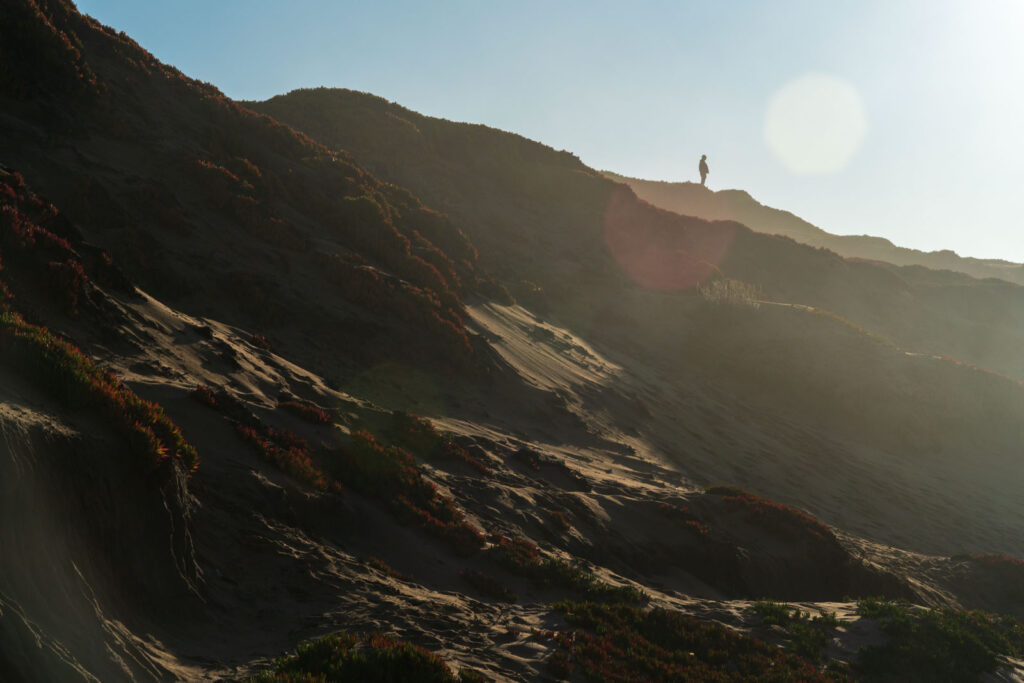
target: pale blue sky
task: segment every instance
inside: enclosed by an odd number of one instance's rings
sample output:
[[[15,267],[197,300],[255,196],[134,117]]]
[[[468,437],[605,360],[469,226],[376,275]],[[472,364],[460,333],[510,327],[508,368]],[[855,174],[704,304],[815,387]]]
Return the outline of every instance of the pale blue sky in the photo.
[[[372,92],[422,113],[510,130],[578,155],[588,166],[651,179],[695,180],[698,156],[708,154],[712,189],[742,188],[766,204],[793,212],[831,232],[882,235],[901,245],[929,250],[949,248],[966,255],[1024,260],[1024,12],[1024,0],[859,0],[855,2],[800,0],[711,2],[483,1],[216,0],[78,0],[79,9],[132,36],[157,57],[239,99],[262,99],[300,87],[335,86]],[[828,173],[799,173],[765,141],[765,116],[775,93],[808,74],[828,77],[859,97],[863,136],[852,155]],[[847,135],[842,125],[815,119],[805,112],[802,125],[788,138],[798,156],[821,148],[813,134]]]

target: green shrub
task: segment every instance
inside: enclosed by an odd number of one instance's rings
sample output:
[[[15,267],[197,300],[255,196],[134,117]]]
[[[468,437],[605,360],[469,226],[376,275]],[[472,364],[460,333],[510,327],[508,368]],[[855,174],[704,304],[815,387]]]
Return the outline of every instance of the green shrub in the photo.
[[[752,607],[753,611],[761,615],[763,626],[779,625],[785,628],[790,638],[789,650],[811,661],[818,662],[822,661],[830,639],[830,634],[840,625],[835,613],[823,610],[814,618],[797,608],[790,608],[788,604],[766,600],[759,600]]]
[[[430,683],[455,683],[460,680],[473,680],[472,673],[467,677],[457,677],[440,657],[422,648],[376,633],[361,637],[342,632],[317,639],[299,646],[295,654],[278,659],[270,670],[252,679],[260,683],[281,683],[297,681],[359,681],[365,683],[397,683],[403,681]]]
[[[982,673],[995,670],[1002,656],[1020,657],[1024,652],[1024,625],[1011,617],[980,612],[947,609],[929,610],[916,610],[906,603],[871,599],[858,601],[858,615],[879,620],[887,640],[883,644],[864,647],[859,651],[854,670],[866,680],[926,680],[977,681]]]
[[[857,605],[856,614],[861,617],[878,619],[901,618],[910,614],[911,607],[910,603],[904,600],[890,600],[885,598],[875,597],[866,597],[857,601]]]
[[[801,620],[793,623],[790,627],[789,632],[792,638],[790,645],[791,651],[811,661],[817,662],[821,660],[829,642],[831,629],[817,623]]]
[[[752,609],[762,617],[762,624],[767,625],[775,625],[786,626],[789,622],[791,618],[791,614],[789,606],[785,603],[776,602],[769,600],[759,600],[754,604]]]

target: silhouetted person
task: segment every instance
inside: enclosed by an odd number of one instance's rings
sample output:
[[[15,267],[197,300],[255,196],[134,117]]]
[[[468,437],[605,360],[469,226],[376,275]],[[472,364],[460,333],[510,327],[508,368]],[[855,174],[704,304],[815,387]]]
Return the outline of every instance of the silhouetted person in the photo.
[[[706,160],[706,155],[702,155],[699,164],[699,170],[701,178],[701,185],[704,186],[706,185],[706,178],[709,172],[709,169]]]

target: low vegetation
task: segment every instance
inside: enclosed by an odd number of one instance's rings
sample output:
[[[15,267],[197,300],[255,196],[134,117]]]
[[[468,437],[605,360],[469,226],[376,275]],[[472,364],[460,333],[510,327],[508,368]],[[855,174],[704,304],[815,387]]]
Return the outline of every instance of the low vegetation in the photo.
[[[723,497],[728,506],[743,513],[747,518],[763,527],[769,528],[784,535],[793,536],[808,534],[818,540],[828,540],[835,541],[835,535],[829,527],[805,512],[792,507],[763,498],[741,488],[730,486],[714,486],[707,489],[706,493]]]
[[[915,608],[907,602],[868,598],[857,602],[857,615],[878,620],[887,639],[883,644],[864,647],[859,651],[855,667],[857,674],[866,680],[912,680],[977,681],[983,673],[995,670],[1004,656],[1024,657],[1024,624],[1010,617],[977,611]]]
[[[286,401],[279,401],[277,407],[285,410],[302,419],[315,424],[330,424],[333,420],[332,415],[327,411],[309,402],[296,400],[290,400]]]
[[[780,626],[786,631],[790,639],[788,645],[790,651],[813,662],[823,662],[826,658],[826,649],[833,633],[840,623],[834,612],[823,610],[815,617],[797,608],[791,608],[788,604],[766,600],[760,600],[755,603],[752,609],[761,616],[761,626]],[[830,661],[830,668],[836,669],[845,665]]]
[[[417,467],[411,454],[396,445],[385,447],[367,430],[358,430],[351,435],[345,447],[321,453],[322,467],[314,460],[308,443],[290,431],[267,426],[253,416],[233,415],[228,406],[222,405],[218,395],[207,387],[201,385],[192,390],[191,395],[198,401],[225,414],[232,423],[238,436],[254,448],[261,457],[289,475],[321,491],[340,492],[343,484],[372,497],[385,501],[402,522],[416,524],[443,541],[459,554],[469,555],[481,549],[485,544],[483,533],[469,523],[451,498],[438,491],[436,485],[426,479]],[[297,403],[302,413],[318,424],[331,417],[312,410],[312,405]]]
[[[333,465],[337,478],[364,493],[388,502],[394,512],[403,520],[417,523],[430,533],[443,540],[458,553],[466,555],[474,553],[484,546],[484,535],[467,521],[452,499],[440,493],[434,484],[427,480],[416,466],[413,458],[408,452],[396,446],[383,447],[368,431],[360,430],[353,433],[348,447],[338,452]]]
[[[390,577],[402,581],[410,581],[411,577],[393,568],[383,560],[375,556],[370,556],[367,562],[368,565]]]
[[[341,632],[300,645],[294,654],[278,659],[269,670],[250,680],[259,683],[288,683],[324,681],[359,681],[365,683],[394,683],[400,681],[414,681],[426,683],[456,683],[480,682],[488,680],[477,672],[465,668],[456,674],[440,657],[422,648],[379,633],[362,636]]]
[[[460,315],[453,307],[446,307],[434,291],[385,274],[375,267],[361,263],[355,258],[317,252],[314,257],[325,279],[336,287],[337,291],[349,301],[369,311],[386,312],[423,333],[418,336],[420,342],[429,343],[446,360],[458,367],[471,367],[473,360],[473,350]]]
[[[214,391],[205,385],[198,385],[189,392],[189,396],[200,403],[214,409],[218,409],[218,403]]]
[[[511,538],[499,533],[492,533],[489,537],[492,543],[490,552],[500,565],[512,572],[528,578],[539,587],[555,587],[573,591],[595,601],[644,603],[650,601],[650,595],[632,586],[613,586],[599,579],[580,565],[557,557],[544,557],[536,545],[527,539]]]
[[[712,622],[703,621],[681,613],[657,608],[646,610],[626,605],[564,602],[554,605],[574,630],[539,634],[555,643],[562,649],[549,659],[549,671],[560,678],[567,678],[577,670],[587,679],[605,681],[672,681],[695,680],[736,681],[843,681],[849,678],[841,672],[823,672],[810,660]]]
[[[236,423],[235,428],[240,438],[254,448],[263,459],[273,464],[280,470],[320,491],[339,490],[338,484],[329,480],[310,458],[308,447],[305,442],[284,430],[276,430],[262,426],[255,428]]]
[[[101,369],[85,354],[72,344],[40,325],[30,323],[10,306],[13,295],[5,283],[0,282],[0,362],[42,387],[53,397],[67,406],[94,410],[114,425],[127,442],[132,453],[156,465],[168,460],[178,461],[191,473],[198,467],[199,459],[195,448],[185,440],[180,430],[158,404],[141,399],[112,373]],[[68,240],[47,227],[58,222],[58,210],[29,191],[21,175],[0,169],[0,248],[3,256],[13,255],[20,264],[55,290],[69,312],[76,313],[89,278]],[[98,264],[110,268],[109,257],[103,252]]]
[[[13,370],[35,381],[57,399],[69,406],[92,408],[110,420],[126,438],[133,452],[157,464],[170,458],[180,461],[190,473],[197,468],[199,461],[195,448],[186,442],[180,430],[157,404],[141,399],[111,373],[102,370],[77,348],[40,326],[29,324],[20,314],[10,311],[0,312],[0,358]]]
[[[454,437],[449,433],[441,433],[428,421],[415,414],[411,414],[400,411],[394,411],[386,435],[395,444],[425,458],[462,462],[485,477],[493,474],[491,470],[454,441]]]
[[[21,263],[39,281],[46,284],[50,294],[60,302],[67,313],[77,314],[80,302],[88,296],[90,277],[68,239],[60,233],[71,234],[56,228],[62,217],[54,206],[42,200],[29,190],[20,174],[0,170],[0,247],[8,257]],[[98,265],[110,267],[109,256],[103,253]]]
[[[219,396],[215,391],[204,385],[198,385],[188,393],[196,401],[223,414],[234,427],[236,434],[264,459],[286,474],[320,491],[341,492],[341,486],[326,475],[312,459],[308,443],[289,430],[270,427],[251,415],[242,415],[224,393]]]
[[[979,566],[999,571],[1024,572],[1024,559],[1011,556],[1001,553],[986,553],[968,555],[968,559]]]

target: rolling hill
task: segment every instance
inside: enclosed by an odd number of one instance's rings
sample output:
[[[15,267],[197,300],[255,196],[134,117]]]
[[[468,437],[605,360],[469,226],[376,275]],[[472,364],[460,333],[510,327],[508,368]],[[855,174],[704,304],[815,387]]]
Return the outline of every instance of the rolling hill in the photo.
[[[664,209],[711,220],[736,220],[760,232],[787,236],[802,243],[831,250],[845,257],[885,262],[899,266],[922,266],[934,270],[948,270],[966,274],[979,279],[996,278],[1024,285],[1024,266],[1004,260],[963,257],[950,250],[927,252],[897,246],[887,239],[868,235],[837,235],[826,232],[789,212],[764,206],[743,190],[727,190],[713,191],[696,183],[655,181],[632,178],[605,171],[606,177],[629,186],[643,200]]]
[[[975,279],[957,273],[846,259],[828,250],[753,231],[733,221],[712,221],[658,210],[567,154],[503,131],[426,117],[369,94],[324,88],[298,91],[249,106],[294,126],[332,148],[344,149],[381,177],[409,188],[428,204],[448,214],[480,249],[482,262],[515,293],[531,292],[530,283],[540,286],[554,299],[564,291],[597,286],[628,276],[648,287],[669,291],[690,285],[689,273],[704,277],[711,270],[755,286],[770,300],[826,309],[911,351],[951,357],[1020,379],[1024,377],[1019,349],[1022,314],[1020,288],[1005,281]],[[628,253],[609,241],[614,239],[636,248]],[[580,265],[601,263],[603,271]],[[609,259],[608,246],[616,250]]]

